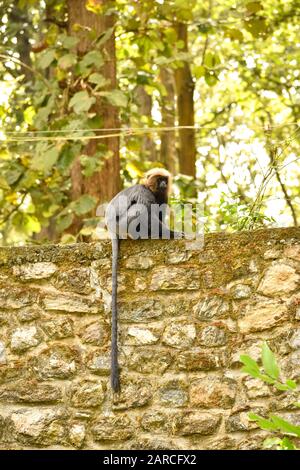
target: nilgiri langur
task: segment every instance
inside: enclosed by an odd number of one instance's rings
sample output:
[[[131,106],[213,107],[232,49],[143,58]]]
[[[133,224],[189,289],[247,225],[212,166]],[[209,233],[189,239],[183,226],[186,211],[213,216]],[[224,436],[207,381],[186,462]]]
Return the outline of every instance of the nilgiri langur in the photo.
[[[154,168],[147,172],[144,179],[138,184],[123,190],[114,197],[108,205],[106,211],[106,224],[110,234],[112,242],[112,298],[111,309],[112,313],[111,342],[111,384],[113,392],[118,392],[120,388],[117,339],[118,331],[117,300],[117,280],[118,258],[120,240],[125,238],[138,239],[167,239],[182,238],[184,234],[169,229],[165,223],[165,219],[169,194],[171,185],[171,175],[167,170],[160,168]]]

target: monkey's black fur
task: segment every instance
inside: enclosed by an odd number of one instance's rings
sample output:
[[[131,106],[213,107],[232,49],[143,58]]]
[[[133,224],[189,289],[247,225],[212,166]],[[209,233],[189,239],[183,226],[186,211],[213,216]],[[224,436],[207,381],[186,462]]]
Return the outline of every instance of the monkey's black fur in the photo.
[[[146,184],[137,184],[118,193],[109,204],[106,211],[106,215],[107,225],[112,235],[112,325],[111,348],[111,387],[114,392],[119,392],[120,388],[117,341],[118,327],[117,302],[117,279],[118,259],[120,240],[128,237],[133,238],[151,238],[151,224],[157,223],[159,228],[158,238],[175,238],[183,236],[180,232],[175,232],[169,229],[164,223],[165,212],[159,210],[159,205],[168,203],[168,185],[169,181],[165,174],[155,177],[156,181],[155,189],[154,193]],[[137,234],[136,231],[130,233],[130,223],[136,219],[139,215],[138,205],[142,205],[148,213],[145,222],[141,221],[140,224],[147,223],[147,227],[139,227],[141,235]],[[151,207],[154,203],[157,211],[150,217],[151,211]],[[125,227],[121,225],[125,217],[127,217]]]

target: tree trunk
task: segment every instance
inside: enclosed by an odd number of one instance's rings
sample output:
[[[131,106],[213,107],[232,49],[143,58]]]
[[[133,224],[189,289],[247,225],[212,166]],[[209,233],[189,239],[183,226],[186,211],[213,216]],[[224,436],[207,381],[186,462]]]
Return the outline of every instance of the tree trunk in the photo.
[[[190,69],[189,64],[185,61],[183,66],[175,70],[175,78],[177,102],[178,126],[194,126],[194,103],[193,99],[194,91],[194,84]],[[194,129],[179,130],[179,169],[181,173],[195,177],[196,172],[195,163],[196,157],[195,134]],[[184,41],[184,46],[183,51],[188,51],[188,44],[187,25],[182,23],[177,23],[176,28],[178,39]]]
[[[106,145],[108,151],[112,152],[112,156],[104,160],[101,170],[88,177],[82,175],[79,157],[75,160],[71,171],[72,189],[72,199],[75,200],[83,194],[89,194],[97,199],[98,204],[110,200],[120,189],[119,137],[110,138],[112,137],[100,141]],[[68,0],[68,26],[69,34],[74,35],[74,28],[81,39],[78,45],[78,54],[83,55],[90,50],[92,41],[89,36],[89,31],[93,30],[98,37],[110,28],[114,26],[115,18],[113,15],[108,16],[106,15],[100,16],[91,12],[86,9],[86,0]],[[101,72],[105,78],[110,80],[107,89],[115,89],[117,85],[116,71],[115,36],[113,32],[101,48],[105,61]],[[103,128],[119,128],[118,109],[110,104],[104,99],[98,98],[92,110],[102,117]],[[84,151],[85,155],[94,155],[97,150],[98,141],[92,138],[88,143]],[[74,234],[80,227],[80,221],[76,221],[72,231]],[[103,6],[106,0],[96,0],[93,2]],[[81,33],[85,30],[87,31],[84,35]],[[77,25],[81,26],[80,30]]]
[[[147,93],[142,85],[138,85],[135,89],[135,98],[138,108],[139,115],[147,118],[148,125],[152,127],[152,97]],[[154,134],[150,133],[151,134],[144,134],[142,138],[141,147],[141,153],[144,158],[151,161],[156,161],[157,158],[156,153],[156,149],[155,145]]]
[[[162,114],[162,127],[175,127],[175,86],[173,73],[166,68],[161,68],[160,73],[160,79],[166,91],[166,95],[162,97],[161,116]],[[160,160],[173,175],[178,174],[176,147],[175,143],[176,139],[174,130],[170,130],[161,133],[160,137],[161,141],[160,154]]]

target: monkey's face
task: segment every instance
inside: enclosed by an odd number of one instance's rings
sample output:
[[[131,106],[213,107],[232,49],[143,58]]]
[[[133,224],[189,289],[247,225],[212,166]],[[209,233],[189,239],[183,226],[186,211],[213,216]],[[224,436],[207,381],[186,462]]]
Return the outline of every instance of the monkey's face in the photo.
[[[146,173],[145,178],[142,182],[145,186],[158,196],[160,200],[164,199],[167,200],[168,194],[170,192],[171,184],[171,176],[168,171],[160,168],[155,168]]]
[[[162,177],[158,177],[156,182],[157,188],[157,192],[162,193],[166,193],[168,190],[168,178],[166,177],[160,176]]]

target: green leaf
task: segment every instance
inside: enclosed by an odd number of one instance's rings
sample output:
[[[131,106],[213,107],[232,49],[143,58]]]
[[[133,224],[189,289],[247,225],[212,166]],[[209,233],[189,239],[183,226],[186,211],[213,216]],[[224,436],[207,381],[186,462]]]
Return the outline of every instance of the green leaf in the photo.
[[[17,232],[22,233],[22,232],[29,236],[30,236],[34,233],[38,233],[41,229],[41,225],[36,217],[22,212],[19,212],[15,213],[12,219],[12,223],[15,228]]]
[[[95,43],[96,43],[98,47],[103,45],[111,36],[114,30],[114,27],[110,27],[112,28],[109,28],[96,39]]]
[[[207,52],[205,56],[204,63],[204,64],[206,67],[211,69],[216,67],[216,66],[220,65],[221,62],[219,57],[218,54],[210,52]]]
[[[64,34],[60,34],[58,37],[58,41],[60,41],[65,49],[70,49],[75,48],[79,41],[79,38],[74,36],[68,36]]]
[[[55,52],[53,49],[49,49],[45,51],[44,50],[40,57],[38,61],[38,66],[42,68],[43,69],[45,69],[50,66],[50,65],[55,59]]]
[[[290,441],[291,440],[286,437],[284,437],[281,442],[281,448],[285,450],[297,450],[297,448],[294,444],[294,443]]]
[[[66,143],[62,149],[58,162],[58,168],[63,172],[64,172],[69,169],[77,155],[78,155],[80,151],[81,145],[80,143],[74,143],[70,144]]]
[[[95,232],[95,228],[92,226],[84,226],[80,231],[79,233],[84,236],[90,236]]]
[[[197,65],[199,66],[194,66],[193,71],[193,75],[194,75],[196,79],[198,79],[204,76],[205,76],[205,67],[201,65]]]
[[[97,88],[102,87],[110,83],[110,80],[107,79],[102,75],[98,73],[93,73],[89,76],[88,80],[89,82],[97,85]]]
[[[33,124],[33,120],[35,116],[35,108],[32,106],[30,106],[26,108],[23,113],[24,117],[24,121],[29,125],[31,125]]]
[[[47,173],[53,166],[56,162],[58,158],[59,154],[59,149],[54,145],[50,146],[46,143],[39,143],[36,147],[36,152],[32,160],[31,164],[31,168],[42,172]]]
[[[85,71],[91,67],[101,67],[104,63],[103,57],[100,51],[93,50],[84,55],[80,63],[80,67],[82,71]]]
[[[177,38],[177,34],[174,28],[170,27],[163,29],[163,34],[164,34],[168,42],[172,44],[170,45],[173,45]]]
[[[77,92],[71,99],[69,103],[69,108],[73,107],[74,110],[76,114],[80,114],[83,112],[88,112],[91,107],[95,102],[97,100],[93,97],[90,97],[87,91],[85,90],[83,91]]]
[[[277,389],[282,391],[286,391],[291,389],[287,386],[287,385],[279,383],[280,382],[275,382],[274,384]]]
[[[6,190],[10,190],[10,185],[9,185],[4,177],[0,176],[0,189]]]
[[[249,13],[255,13],[261,10],[263,7],[260,2],[254,1],[252,2],[250,2],[245,5]]]
[[[290,379],[286,380],[286,383],[290,390],[291,389],[293,390],[297,388],[297,383],[293,380]]]
[[[63,232],[65,230],[71,225],[73,221],[73,217],[74,217],[72,213],[67,213],[67,214],[57,218],[56,223],[56,228],[59,233]]]
[[[294,425],[290,423],[282,418],[275,415],[271,415],[272,422],[273,422],[277,429],[281,430],[282,432],[292,434],[298,437],[300,437],[300,426]]]
[[[128,101],[126,96],[122,91],[118,90],[114,90],[107,92],[102,92],[98,94],[102,96],[103,96],[114,106],[122,107],[126,107]]]
[[[249,356],[247,355],[240,355],[240,360],[245,366],[254,370],[258,373],[260,373],[260,370],[258,365],[256,361]]]
[[[265,382],[269,384],[273,384],[275,383],[275,379],[271,378],[269,375],[263,374],[260,373],[259,376],[260,379]]]
[[[261,429],[266,430],[270,430],[274,431],[278,428],[276,426],[271,420],[263,418],[260,416],[254,413],[250,412],[248,415],[249,419],[257,422]]]
[[[242,41],[244,38],[242,31],[239,30],[234,28],[227,28],[225,32],[225,36],[229,37],[231,40],[235,40]]]
[[[87,194],[86,194],[82,196],[77,200],[72,203],[71,204],[72,208],[75,211],[76,215],[80,216],[85,214],[92,210],[95,206],[97,202],[96,198],[93,197]]]
[[[26,232],[30,235],[33,233],[39,233],[41,229],[41,225],[36,216],[34,216],[26,214],[24,227]]]
[[[71,244],[76,243],[76,237],[74,235],[66,233],[67,234],[63,234],[60,240],[60,243],[63,244]]]
[[[218,81],[217,77],[213,74],[207,73],[205,75],[205,79],[206,83],[210,86],[214,86]]]
[[[267,31],[267,27],[266,20],[263,18],[256,18],[254,17],[253,19],[245,21],[244,24],[245,24],[245,28],[255,37],[257,37],[261,34],[266,32]]]
[[[266,342],[264,342],[262,346],[262,361],[265,372],[271,377],[275,379],[279,379],[279,368],[277,364],[276,359],[273,353]]]
[[[260,373],[255,370],[256,369],[252,369],[249,367],[242,367],[241,371],[248,374],[253,377],[255,378],[259,378],[260,377]]]
[[[62,69],[67,69],[74,65],[77,61],[77,57],[76,54],[70,53],[63,55],[58,61],[58,66]]]
[[[266,449],[270,449],[276,446],[276,447],[281,445],[282,440],[278,437],[268,437],[270,438],[266,438],[263,444],[263,448]]]

